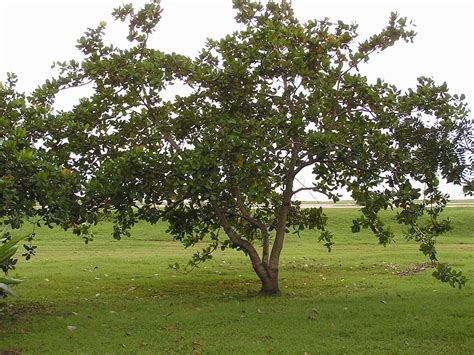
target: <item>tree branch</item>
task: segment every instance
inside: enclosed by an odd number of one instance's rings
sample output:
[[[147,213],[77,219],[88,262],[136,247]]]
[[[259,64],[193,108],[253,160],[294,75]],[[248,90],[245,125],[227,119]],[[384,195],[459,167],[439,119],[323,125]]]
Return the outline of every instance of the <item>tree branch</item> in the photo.
[[[286,231],[286,224],[291,204],[291,200],[293,193],[293,184],[295,176],[295,169],[301,144],[298,142],[294,142],[290,160],[286,177],[285,186],[282,197],[283,197],[278,216],[275,240],[272,249],[269,263],[269,267],[271,268],[277,269],[279,264],[279,259],[283,246],[284,238]]]
[[[321,192],[314,187],[303,187],[293,191],[292,194],[294,195],[302,191],[308,191]]]
[[[263,242],[262,259],[264,266],[267,267],[269,260],[269,234],[267,229],[265,225],[261,223],[250,215],[248,211],[245,208],[242,200],[240,196],[240,189],[238,185],[236,187],[236,199],[239,210],[241,213],[243,218],[252,225],[260,230],[262,233]]]
[[[259,256],[257,252],[251,243],[246,240],[241,238],[235,231],[232,227],[230,223],[225,215],[224,211],[218,206],[216,202],[211,201],[211,205],[221,225],[231,241],[234,245],[239,247],[246,251],[250,258],[254,269],[257,274],[261,280],[268,279],[268,274],[266,269],[263,265]]]
[[[310,166],[320,161],[320,160],[319,156],[318,158],[309,159],[304,163],[295,168],[293,172],[293,177],[296,177],[299,172],[306,167]]]

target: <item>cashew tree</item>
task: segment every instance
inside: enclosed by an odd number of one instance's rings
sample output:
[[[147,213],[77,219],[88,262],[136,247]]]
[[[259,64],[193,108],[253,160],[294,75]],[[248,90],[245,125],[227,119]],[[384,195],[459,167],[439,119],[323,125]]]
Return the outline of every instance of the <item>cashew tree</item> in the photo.
[[[381,79],[370,81],[363,75],[361,65],[399,41],[413,42],[415,34],[408,20],[392,12],[385,29],[367,39],[358,39],[357,25],[323,19],[301,22],[296,18],[289,1],[261,3],[241,0],[234,0],[235,18],[242,29],[219,40],[209,40],[196,58],[161,52],[148,44],[161,17],[161,6],[156,0],[137,10],[128,4],[113,11],[115,19],[128,22],[130,46],[122,49],[104,42],[105,23],[87,31],[77,44],[84,60],[58,63],[59,76],[47,82],[32,94],[41,107],[53,107],[56,93],[72,87],[88,85],[92,92],[67,111],[50,110],[41,118],[32,119],[31,126],[42,143],[39,149],[47,151],[62,168],[79,182],[72,198],[75,209],[60,217],[63,224],[77,229],[107,216],[115,221],[113,236],[119,239],[138,219],[154,223],[161,219],[169,222],[169,232],[187,247],[205,241],[208,245],[192,257],[190,264],[195,265],[210,258],[216,249],[235,248],[246,254],[262,285],[262,294],[279,293],[278,277],[280,258],[286,235],[306,228],[318,230],[320,240],[331,251],[334,236],[326,226],[327,218],[322,208],[302,208],[294,195],[303,190],[315,191],[337,202],[340,189],[346,189],[361,206],[360,217],[353,221],[352,231],[369,228],[384,246],[395,237],[379,216],[381,210],[396,209],[397,222],[407,226],[406,236],[419,242],[421,251],[438,267],[434,276],[455,286],[465,284],[464,276],[437,261],[435,243],[436,237],[450,228],[449,221],[439,217],[449,197],[438,190],[439,179],[469,187],[465,153],[469,148],[469,114],[463,95],[451,95],[446,83],[437,84],[432,78],[420,77],[416,87],[403,91]],[[166,94],[173,83],[185,87],[176,97],[168,100]],[[312,183],[306,187],[297,183],[298,177],[311,172]],[[416,181],[426,187],[417,189]]]

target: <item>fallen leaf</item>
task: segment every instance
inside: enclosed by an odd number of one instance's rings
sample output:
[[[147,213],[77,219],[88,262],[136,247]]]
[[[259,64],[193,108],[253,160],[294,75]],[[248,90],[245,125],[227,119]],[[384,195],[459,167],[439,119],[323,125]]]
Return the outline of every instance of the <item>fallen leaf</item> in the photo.
[[[388,303],[387,302],[383,300],[379,301],[384,304]]]
[[[78,316],[79,314],[79,313],[72,311],[71,314],[75,316]]]
[[[133,286],[134,287],[130,287],[128,290],[128,292],[131,292],[137,289],[137,287]]]
[[[67,328],[69,331],[73,331],[77,329],[77,327],[72,325],[68,325]]]
[[[258,313],[263,314],[264,312],[258,308],[257,311]]]

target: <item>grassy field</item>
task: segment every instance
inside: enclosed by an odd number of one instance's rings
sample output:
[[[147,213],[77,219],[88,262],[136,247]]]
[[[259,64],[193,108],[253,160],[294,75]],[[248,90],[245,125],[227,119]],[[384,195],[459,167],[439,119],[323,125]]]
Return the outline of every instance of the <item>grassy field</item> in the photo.
[[[327,209],[336,244],[331,254],[317,241],[317,234],[309,232],[287,237],[281,268],[282,295],[275,297],[257,297],[259,283],[244,256],[233,250],[216,253],[214,259],[190,273],[182,274],[168,268],[170,263],[187,261],[192,251],[171,240],[162,224],[151,226],[142,223],[135,228],[131,239],[115,241],[110,237],[111,225],[105,224],[96,227],[97,239],[88,245],[72,235],[56,230],[39,230],[38,255],[28,262],[20,261],[16,270],[10,275],[25,279],[16,289],[19,299],[0,303],[0,349],[28,353],[181,353],[185,354],[264,353],[318,354],[322,353],[423,354],[474,354],[474,210],[467,208],[450,208],[446,212],[454,222],[454,230],[438,240],[439,258],[462,270],[471,281],[464,290],[454,289],[433,279],[430,269],[402,277],[396,274],[426,261],[416,244],[404,241],[400,226],[394,225],[400,236],[397,242],[385,248],[377,245],[376,239],[368,233],[351,234],[349,226],[358,211],[354,209]],[[393,221],[393,214],[386,213],[386,221]]]

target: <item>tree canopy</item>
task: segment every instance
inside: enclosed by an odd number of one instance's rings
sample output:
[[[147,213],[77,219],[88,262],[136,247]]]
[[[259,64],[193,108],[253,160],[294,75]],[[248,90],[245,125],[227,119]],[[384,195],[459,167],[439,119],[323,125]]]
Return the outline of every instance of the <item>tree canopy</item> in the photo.
[[[51,226],[57,222],[62,210],[77,190],[74,184],[75,177],[66,173],[62,167],[54,162],[45,150],[35,148],[36,134],[28,122],[34,121],[41,110],[33,105],[24,95],[16,90],[17,77],[10,73],[4,83],[0,83],[0,224],[1,228],[0,237],[0,267],[5,274],[15,266],[17,260],[14,256],[17,249],[16,244],[26,239],[23,255],[28,259],[35,253],[35,246],[30,243],[35,236],[35,227],[41,225],[38,218],[43,219],[44,224]],[[13,232],[18,229],[26,222],[33,226],[30,232],[26,232],[23,236]],[[20,280],[0,278],[0,285],[17,284]],[[12,291],[5,287],[3,293]]]
[[[187,247],[205,240],[209,244],[189,262],[193,266],[211,257],[215,249],[235,248],[248,255],[253,268],[262,282],[262,293],[278,293],[278,268],[285,237],[288,233],[309,229],[319,230],[319,239],[331,251],[333,235],[326,225],[327,218],[322,208],[303,208],[293,196],[303,190],[318,192],[335,201],[339,198],[338,191],[344,187],[361,206],[361,216],[353,221],[352,232],[367,228],[373,231],[380,244],[387,245],[395,236],[378,215],[381,210],[396,209],[398,222],[407,226],[406,237],[418,241],[422,252],[439,267],[434,276],[455,286],[464,284],[466,277],[437,261],[435,239],[450,228],[449,221],[439,217],[449,197],[438,189],[439,179],[472,187],[472,182],[466,181],[468,164],[465,159],[472,133],[464,95],[451,95],[446,83],[438,84],[431,78],[420,77],[415,88],[403,91],[381,79],[371,82],[361,72],[361,64],[369,61],[371,56],[392,46],[398,41],[412,42],[416,34],[405,17],[392,13],[385,28],[367,39],[359,40],[356,25],[322,19],[301,23],[295,16],[289,1],[267,3],[233,0],[236,18],[242,29],[217,40],[210,39],[195,59],[149,47],[149,39],[161,17],[160,1],[152,1],[138,11],[128,4],[113,11],[115,19],[128,23],[130,45],[123,49],[104,42],[105,23],[88,30],[76,44],[84,59],[55,63],[60,74],[41,86],[27,99],[29,110],[20,124],[25,127],[26,150],[14,153],[31,161],[20,188],[29,198],[18,211],[27,215],[33,213],[33,203],[39,204],[46,223],[56,223],[88,238],[88,226],[108,217],[115,221],[113,236],[120,239],[139,220],[155,223],[162,218],[169,223],[169,232]],[[84,97],[70,110],[60,111],[53,109],[58,92],[80,86],[92,87],[91,95]],[[55,194],[30,195],[37,185],[29,186],[32,175],[44,191],[50,183],[60,188]],[[304,171],[312,171],[312,185],[301,187],[295,183]],[[186,88],[174,98],[167,100],[166,91],[176,83]],[[44,160],[34,160],[35,155],[45,156]]]

